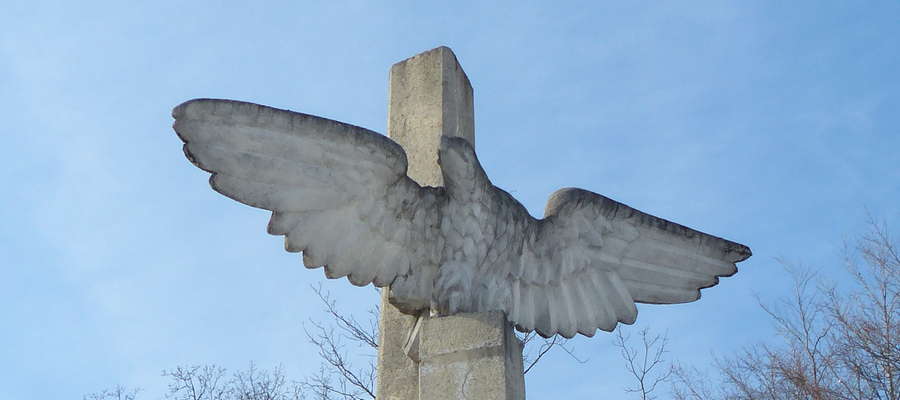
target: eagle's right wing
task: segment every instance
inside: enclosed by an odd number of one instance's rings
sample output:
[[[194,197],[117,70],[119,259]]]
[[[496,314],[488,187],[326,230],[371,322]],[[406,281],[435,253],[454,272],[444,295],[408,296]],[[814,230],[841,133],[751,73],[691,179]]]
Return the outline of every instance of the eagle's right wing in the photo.
[[[198,167],[213,174],[209,181],[215,190],[239,202],[273,212],[268,229],[269,233],[286,236],[285,244],[288,251],[304,253],[303,261],[308,268],[324,266],[328,278],[348,277],[354,285],[374,284],[380,287],[391,285],[397,295],[429,304],[431,281],[437,264],[435,248],[442,189],[422,188],[406,176],[407,164],[406,155],[400,146],[384,136],[362,128],[314,116],[249,103],[226,100],[196,99],[181,104],[173,110],[174,128],[184,143],[185,154]]]

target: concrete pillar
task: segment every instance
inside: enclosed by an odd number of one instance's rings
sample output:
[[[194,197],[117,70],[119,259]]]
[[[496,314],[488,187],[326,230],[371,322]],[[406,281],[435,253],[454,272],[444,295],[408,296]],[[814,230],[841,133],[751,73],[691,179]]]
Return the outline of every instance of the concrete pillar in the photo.
[[[418,322],[415,316],[405,314],[390,303],[386,289],[382,294],[377,392],[378,400],[507,399],[524,399],[524,381],[522,373],[521,346],[511,327],[501,312],[465,314],[442,317],[423,316]],[[441,135],[463,137],[474,145],[474,114],[472,86],[452,51],[446,47],[439,47],[393,65],[390,74],[388,135],[405,149],[409,162],[408,175],[421,185],[441,186],[443,181],[437,155]]]
[[[472,86],[452,51],[446,47],[439,47],[397,63],[391,67],[389,85],[388,136],[400,144],[406,152],[409,163],[408,175],[420,185],[431,186],[442,186],[443,180],[437,158],[441,135],[466,138],[474,147],[474,110]]]
[[[502,312],[484,312],[459,314],[441,317],[433,317],[423,320],[419,333],[418,345],[419,373],[419,399],[439,399],[520,400],[525,398],[522,352],[522,346]]]
[[[418,364],[407,355],[404,350],[407,338],[416,321],[416,317],[402,313],[388,301],[388,289],[382,289],[379,324],[379,339],[376,394],[377,400],[418,400],[418,387],[419,381]]]

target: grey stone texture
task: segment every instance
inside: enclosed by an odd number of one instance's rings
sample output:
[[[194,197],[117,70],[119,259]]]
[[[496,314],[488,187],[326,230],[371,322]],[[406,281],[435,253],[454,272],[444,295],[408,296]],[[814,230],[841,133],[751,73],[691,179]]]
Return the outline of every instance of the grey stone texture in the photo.
[[[442,137],[462,137],[475,146],[473,90],[468,78],[451,50],[443,46],[422,53],[393,65],[390,71],[388,121],[388,136],[402,146],[406,152],[409,166],[408,175],[421,186],[443,186],[442,172],[437,160]]]
[[[379,325],[379,342],[377,368],[376,395],[378,400],[415,400],[419,399],[418,391],[419,387],[419,367],[417,362],[407,355],[404,347],[416,322],[416,316],[403,313],[388,301],[388,288],[383,288],[380,308]]]
[[[417,316],[403,313],[393,303],[405,303],[400,299],[389,300],[386,287],[382,294],[380,325],[381,342],[379,348],[377,395],[379,400],[458,399],[524,399],[524,378],[522,372],[522,347],[502,312],[470,313],[444,317],[429,317],[427,309],[420,312],[421,318],[417,327]],[[422,186],[443,186],[443,176],[438,157],[442,137],[461,137],[474,146],[474,112],[472,86],[451,49],[439,47],[395,64],[390,73],[388,136],[404,148],[408,159],[408,176]]]
[[[482,312],[478,313],[462,313],[448,316],[432,317],[423,320],[420,332],[419,347],[419,399],[463,399],[516,400],[525,399],[522,351],[522,344],[515,335],[503,312]]]

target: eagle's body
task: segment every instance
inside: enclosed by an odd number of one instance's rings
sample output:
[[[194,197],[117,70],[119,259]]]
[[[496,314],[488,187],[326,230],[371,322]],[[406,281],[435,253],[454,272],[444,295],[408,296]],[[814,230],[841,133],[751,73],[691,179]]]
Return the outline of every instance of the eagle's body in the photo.
[[[736,273],[735,263],[750,257],[749,248],[641,212],[597,194],[579,189],[563,189],[551,195],[543,220],[534,219],[511,195],[492,185],[482,169],[471,145],[461,138],[443,138],[439,152],[444,188],[421,187],[406,175],[407,161],[402,148],[386,137],[365,129],[313,116],[247,103],[224,100],[198,99],[175,107],[175,129],[184,142],[186,155],[199,167],[212,173],[212,188],[242,203],[273,211],[268,232],[285,236],[286,250],[304,253],[304,264],[310,268],[323,266],[329,278],[347,277],[353,284],[390,287],[392,303],[409,313],[428,308],[440,313],[472,312],[500,310],[521,330],[570,337],[578,333],[592,336],[596,329],[613,330],[617,322],[632,323],[636,317],[635,303],[679,303],[697,300],[700,289],[715,285],[720,277]]]

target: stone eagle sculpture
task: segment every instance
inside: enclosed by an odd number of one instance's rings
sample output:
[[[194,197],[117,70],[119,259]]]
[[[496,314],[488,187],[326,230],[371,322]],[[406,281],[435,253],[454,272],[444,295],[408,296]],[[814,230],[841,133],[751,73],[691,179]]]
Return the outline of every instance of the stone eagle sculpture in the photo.
[[[691,302],[700,298],[700,289],[717,285],[718,278],[735,274],[735,264],[751,256],[750,248],[647,214],[595,193],[575,188],[560,189],[550,197],[543,219],[535,219],[508,193],[492,185],[478,161],[473,146],[461,138],[443,138],[438,152],[445,187],[422,187],[407,176],[407,157],[402,147],[385,136],[363,128],[310,115],[232,100],[194,99],[174,108],[174,129],[184,143],[185,156],[198,167],[212,174],[210,183],[214,190],[241,203],[272,211],[268,233],[285,236],[286,251],[302,253],[305,267],[323,267],[327,278],[347,277],[352,284],[391,288],[391,301],[406,312],[430,309],[441,314],[502,310],[518,330],[547,336],[593,335],[597,329],[612,331],[619,322],[633,324],[637,313],[635,303],[665,304]]]

